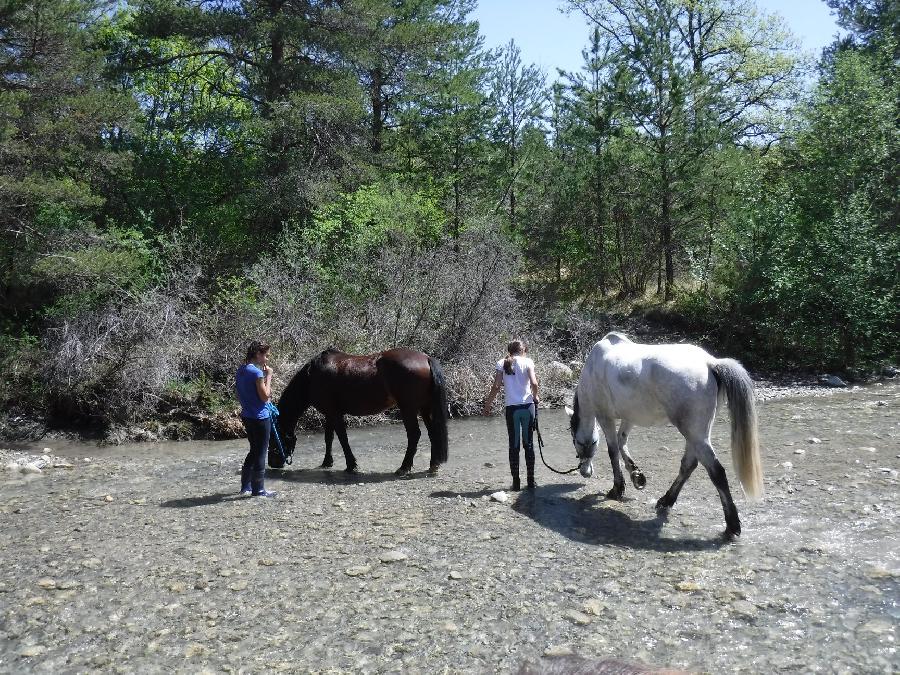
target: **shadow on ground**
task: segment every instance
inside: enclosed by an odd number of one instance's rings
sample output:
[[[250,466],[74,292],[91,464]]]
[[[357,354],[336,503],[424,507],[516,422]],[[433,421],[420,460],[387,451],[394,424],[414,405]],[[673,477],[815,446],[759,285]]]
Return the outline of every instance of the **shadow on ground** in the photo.
[[[678,537],[664,536],[663,528],[668,519],[668,511],[657,512],[654,517],[641,521],[613,507],[617,502],[598,495],[592,495],[577,499],[566,495],[580,486],[569,483],[541,485],[532,491],[525,490],[520,493],[511,506],[516,512],[530,518],[540,525],[556,532],[573,541],[599,546],[610,545],[636,549],[661,551],[712,550],[728,543],[721,535],[712,538]]]
[[[241,500],[245,498],[239,496],[237,492],[230,492],[226,493],[219,493],[203,496],[183,498],[166,501],[159,505],[164,508],[189,508],[207,506],[229,501]]]
[[[427,470],[419,471],[414,471],[404,476],[398,476],[393,472],[370,472],[348,473],[341,469],[334,470],[318,468],[312,469],[294,469],[290,470],[272,469],[267,469],[267,480],[281,481],[300,484],[370,484],[395,481],[399,482],[433,477]]]

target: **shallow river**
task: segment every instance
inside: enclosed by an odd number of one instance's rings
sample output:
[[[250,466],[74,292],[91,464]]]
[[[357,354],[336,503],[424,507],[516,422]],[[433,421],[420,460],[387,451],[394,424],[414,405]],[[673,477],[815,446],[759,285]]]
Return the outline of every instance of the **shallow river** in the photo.
[[[537,491],[508,494],[505,504],[488,496],[509,486],[503,421],[499,418],[451,421],[450,461],[436,477],[427,477],[428,447],[423,441],[412,477],[395,479],[406,439],[400,425],[349,431],[363,474],[347,477],[339,449],[334,471],[318,470],[324,446],[320,435],[301,436],[292,468],[271,472],[267,487],[279,491],[277,500],[237,498],[239,464],[246,450],[244,441],[97,447],[48,443],[0,450],[0,672],[516,672],[527,662],[538,672],[559,657],[612,658],[698,672],[899,672],[900,556],[898,493],[900,462],[900,387],[891,384],[831,395],[762,402],[760,412],[766,496],[754,503],[735,492],[744,530],[739,542],[725,543],[722,508],[705,471],[696,471],[666,519],[652,508],[677,473],[682,441],[673,427],[634,429],[628,445],[649,480],[643,493],[628,484],[624,503],[602,498],[612,481],[608,463],[598,456],[593,479],[555,475],[539,464]],[[574,466],[574,453],[561,409],[541,412],[546,459],[559,468]],[[733,485],[726,410],[717,421],[713,439]],[[25,452],[47,455],[24,474]]]

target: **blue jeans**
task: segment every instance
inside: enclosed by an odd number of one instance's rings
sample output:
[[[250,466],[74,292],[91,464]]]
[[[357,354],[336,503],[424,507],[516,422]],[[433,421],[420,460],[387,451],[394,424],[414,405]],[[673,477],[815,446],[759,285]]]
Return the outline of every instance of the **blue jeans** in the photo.
[[[524,448],[524,452],[529,479],[529,483],[533,481],[535,457],[533,446],[533,431],[534,409],[533,403],[507,406],[505,412],[509,442],[509,455],[510,469],[514,478],[518,478],[519,472],[519,448],[521,443]]]
[[[265,473],[272,422],[271,417],[263,419],[254,419],[241,417],[247,433],[250,449],[243,463],[241,477],[241,490],[251,490],[254,494],[264,490]]]

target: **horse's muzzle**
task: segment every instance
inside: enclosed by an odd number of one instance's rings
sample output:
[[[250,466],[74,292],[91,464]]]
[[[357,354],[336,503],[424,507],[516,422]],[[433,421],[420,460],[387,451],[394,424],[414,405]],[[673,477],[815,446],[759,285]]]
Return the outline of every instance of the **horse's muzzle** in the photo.
[[[590,478],[593,473],[593,467],[590,459],[580,462],[579,467],[579,471],[581,475],[585,478]]]

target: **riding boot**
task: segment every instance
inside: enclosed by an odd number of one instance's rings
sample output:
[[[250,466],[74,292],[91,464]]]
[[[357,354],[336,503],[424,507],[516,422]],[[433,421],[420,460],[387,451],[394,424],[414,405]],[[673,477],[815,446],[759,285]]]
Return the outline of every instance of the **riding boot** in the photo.
[[[532,464],[527,467],[527,489],[534,489],[536,486],[534,475],[534,465]]]
[[[524,446],[524,451],[527,475],[527,487],[532,490],[535,486],[534,474],[535,468],[535,455],[532,443]]]
[[[249,461],[245,460],[245,461],[242,467],[241,476],[241,492],[250,491],[252,490],[251,481],[251,467]]]
[[[265,481],[265,471],[253,471],[251,475],[251,482],[252,490],[253,494],[257,494],[265,491],[264,483]]]
[[[521,489],[519,473],[519,449],[517,445],[516,447],[509,447],[509,462],[512,479],[512,490],[517,491]]]

